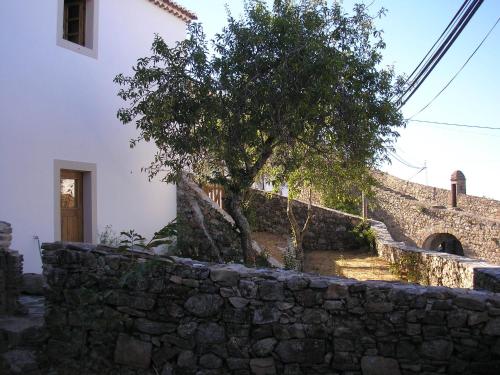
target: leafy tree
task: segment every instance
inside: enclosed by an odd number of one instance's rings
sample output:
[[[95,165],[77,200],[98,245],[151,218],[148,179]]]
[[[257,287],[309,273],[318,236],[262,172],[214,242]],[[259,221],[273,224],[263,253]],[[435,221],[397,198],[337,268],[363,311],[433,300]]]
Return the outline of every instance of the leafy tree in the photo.
[[[271,156],[305,145],[319,154],[327,147],[346,161],[353,155],[362,160],[383,152],[388,143],[398,134],[392,128],[402,125],[402,117],[390,99],[400,91],[400,83],[396,81],[392,70],[379,68],[384,43],[364,5],[356,5],[351,16],[345,14],[338,3],[328,6],[325,0],[305,0],[299,3],[291,0],[276,0],[270,9],[262,0],[248,0],[242,19],[228,15],[227,25],[213,38],[211,52],[200,24],[194,23],[189,26],[188,38],[170,48],[159,36],[154,39],[151,56],[139,59],[132,76],[118,75],[114,80],[123,87],[119,94],[129,105],[119,110],[118,117],[124,123],[134,122],[141,135],[130,142],[133,147],[140,140],[155,142],[158,151],[147,170],[150,178],[162,173],[164,181],[175,182],[183,169],[191,170],[209,182],[222,185],[225,190],[225,207],[240,230],[245,261],[254,263],[250,226],[242,210],[243,196]]]

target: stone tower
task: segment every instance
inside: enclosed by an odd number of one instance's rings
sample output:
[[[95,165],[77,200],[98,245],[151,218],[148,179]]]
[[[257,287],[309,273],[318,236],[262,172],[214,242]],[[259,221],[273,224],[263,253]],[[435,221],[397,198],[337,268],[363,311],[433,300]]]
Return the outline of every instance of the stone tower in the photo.
[[[451,181],[451,206],[453,207],[457,207],[457,195],[460,194],[466,194],[466,182],[465,175],[459,170],[457,170],[452,173],[450,181]]]

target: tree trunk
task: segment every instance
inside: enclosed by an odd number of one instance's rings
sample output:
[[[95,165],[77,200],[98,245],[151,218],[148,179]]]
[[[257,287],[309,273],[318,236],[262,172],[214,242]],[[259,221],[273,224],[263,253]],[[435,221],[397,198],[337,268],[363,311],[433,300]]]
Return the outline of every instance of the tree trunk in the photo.
[[[255,253],[252,245],[251,230],[249,223],[242,210],[243,197],[243,193],[236,193],[227,191],[224,199],[225,209],[234,220],[236,225],[240,232],[242,250],[245,264],[255,265]]]
[[[309,200],[306,220],[302,229],[300,228],[293,211],[293,201],[288,195],[287,202],[287,215],[291,226],[295,248],[297,264],[298,271],[303,271],[304,265],[304,259],[303,240],[304,234],[307,230],[309,225],[312,218],[312,193],[310,188],[309,190]]]

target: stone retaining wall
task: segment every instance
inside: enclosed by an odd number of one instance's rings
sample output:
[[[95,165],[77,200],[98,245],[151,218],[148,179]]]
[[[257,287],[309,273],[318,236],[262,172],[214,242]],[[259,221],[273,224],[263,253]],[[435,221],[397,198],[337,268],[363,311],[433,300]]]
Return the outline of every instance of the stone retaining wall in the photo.
[[[442,206],[433,206],[425,201],[421,201],[410,195],[405,193],[402,185],[399,190],[383,186],[374,189],[376,198],[369,217],[384,222],[395,240],[404,242],[409,245],[423,247],[427,239],[434,234],[443,233],[451,234],[458,239],[463,247],[464,255],[471,258],[480,259],[495,264],[500,264],[500,221],[481,215],[481,204],[476,212],[462,211]]]
[[[0,315],[5,314],[10,314],[16,312],[18,309],[17,299],[20,293],[22,285],[23,257],[16,251],[10,249],[10,247],[12,236],[12,229],[10,224],[2,221],[0,221]]]
[[[430,205],[437,205],[445,207],[449,207],[451,193],[449,189],[443,189],[420,184],[403,180],[383,172],[375,171],[374,176],[382,186],[411,196]],[[489,218],[495,220],[500,220],[500,201],[476,196],[461,194],[457,194],[458,208],[466,212],[483,217]]]
[[[232,218],[214,202],[208,196],[197,184],[184,175],[177,185],[177,223],[178,227],[177,248],[182,256],[209,261],[241,261],[242,257],[241,243],[239,233]]]
[[[463,374],[496,374],[500,364],[500,298],[498,294],[381,282],[365,282],[284,271],[249,269],[239,265],[210,265],[179,258],[162,258],[144,254],[121,252],[106,247],[55,243],[44,245],[43,260],[48,283],[46,323],[50,334],[47,353],[58,374],[298,374],[375,374],[398,375],[450,373]]]
[[[376,248],[379,256],[391,263],[394,267],[398,267],[400,272],[406,274],[411,274],[411,277],[420,283],[427,285],[443,286],[455,288],[468,288],[480,290],[487,290],[500,293],[500,266],[493,265],[482,261],[461,256],[427,250],[408,245],[394,240],[384,224],[374,220],[370,220],[371,227],[376,231]]]
[[[336,210],[316,205],[312,205],[312,220],[308,229],[304,236],[304,250],[342,250],[359,249],[366,244],[361,244],[357,238],[352,233],[353,228],[361,222],[362,218],[354,215],[350,215]],[[283,235],[287,235],[291,233],[290,224],[286,213],[287,205],[287,198],[279,195],[257,190],[252,190],[249,200],[249,209],[253,227],[258,231],[265,231]],[[294,201],[293,207],[298,223],[302,226],[307,217],[307,203],[299,201]]]

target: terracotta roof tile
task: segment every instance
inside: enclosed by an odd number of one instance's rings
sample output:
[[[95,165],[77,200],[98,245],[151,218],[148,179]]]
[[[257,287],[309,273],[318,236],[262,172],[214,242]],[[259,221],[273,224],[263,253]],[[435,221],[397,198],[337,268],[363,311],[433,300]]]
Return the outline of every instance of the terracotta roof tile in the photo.
[[[172,0],[148,0],[151,2],[172,14],[177,17],[186,22],[190,22],[197,19],[196,14],[183,7],[174,1]]]

